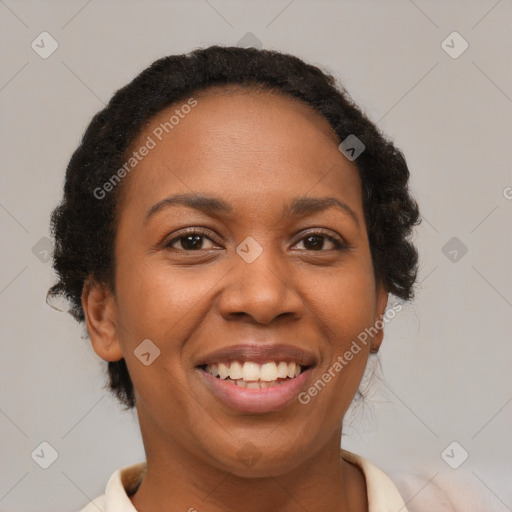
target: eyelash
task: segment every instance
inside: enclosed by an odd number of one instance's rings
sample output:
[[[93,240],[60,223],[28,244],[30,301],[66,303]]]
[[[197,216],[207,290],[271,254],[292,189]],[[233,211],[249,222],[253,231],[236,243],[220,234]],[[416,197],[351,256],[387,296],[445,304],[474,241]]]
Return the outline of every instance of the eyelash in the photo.
[[[189,228],[183,231],[177,236],[173,237],[172,239],[165,243],[164,248],[173,249],[184,252],[192,253],[195,252],[199,252],[204,249],[191,250],[171,248],[171,246],[175,243],[187,237],[187,236],[196,235],[202,236],[215,243],[220,243],[211,236],[211,232],[202,228],[195,227],[193,228]],[[348,245],[343,241],[333,236],[321,228],[317,228],[302,234],[304,235],[293,244],[295,245],[311,236],[318,236],[328,240],[333,243],[334,248],[330,250],[336,250],[340,251],[348,248]],[[327,252],[329,250],[321,249],[317,251],[305,249],[306,251],[315,252]]]

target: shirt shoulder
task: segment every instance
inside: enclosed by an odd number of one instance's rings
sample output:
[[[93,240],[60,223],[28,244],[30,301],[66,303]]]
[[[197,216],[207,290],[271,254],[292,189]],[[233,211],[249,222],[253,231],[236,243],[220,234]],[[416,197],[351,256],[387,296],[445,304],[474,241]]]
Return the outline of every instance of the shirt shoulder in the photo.
[[[107,482],[105,493],[91,501],[80,512],[137,512],[130,499],[129,495],[133,494],[144,477],[146,470],[146,462],[141,462],[123,467],[115,471]]]
[[[360,456],[342,449],[341,454],[342,458],[358,467],[362,472],[366,480],[367,494],[369,512],[395,512],[399,510],[402,512],[408,512],[403,499],[398,489],[390,478],[378,467],[366,459]]]
[[[424,473],[418,474],[400,473],[396,472],[393,476],[396,484],[402,494],[408,501],[409,512],[429,512],[433,510],[437,512],[478,512],[494,510],[500,507],[498,500],[489,490],[485,483],[477,478],[472,472],[459,470],[455,473],[451,471],[441,471],[432,469],[431,474]]]

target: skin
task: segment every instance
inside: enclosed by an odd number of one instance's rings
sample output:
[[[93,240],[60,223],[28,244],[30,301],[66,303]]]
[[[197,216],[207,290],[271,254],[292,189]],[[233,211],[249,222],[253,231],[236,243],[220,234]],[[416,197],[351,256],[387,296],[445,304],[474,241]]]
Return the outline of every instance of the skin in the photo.
[[[384,313],[388,295],[375,281],[362,205],[361,186],[355,165],[340,153],[336,136],[323,116],[298,101],[274,93],[224,88],[193,95],[199,103],[140,163],[124,182],[116,238],[115,291],[89,279],[82,297],[88,330],[95,353],[108,362],[125,358],[136,390],[137,411],[147,458],[147,474],[131,500],[138,511],[195,509],[208,512],[245,511],[315,511],[360,512],[367,510],[366,485],[360,470],[340,457],[342,420],[360,384],[370,350],[369,342],[307,406],[296,401],[281,411],[263,414],[243,414],[226,407],[201,383],[194,365],[199,354],[250,339],[259,341],[270,338],[310,350],[318,360],[309,383],[321,378],[364,329],[373,325]],[[145,220],[148,209],[169,195],[195,193],[221,198],[232,206],[232,213],[207,214],[185,206],[167,206]],[[351,208],[357,220],[336,207],[300,217],[283,218],[282,207],[298,196],[338,198]],[[165,247],[183,228],[200,226],[207,230],[201,250],[186,250],[179,239]],[[147,367],[134,356],[135,347],[148,338],[162,351],[159,357]],[[264,250],[250,265],[236,253],[236,247],[251,235]],[[133,144],[138,148],[160,123],[169,119],[177,105],[159,113]],[[250,442],[259,455],[257,463],[249,467],[237,453]],[[347,244],[340,250],[321,233],[315,247],[304,238],[319,229]],[[380,330],[370,343],[378,349],[384,335]]]

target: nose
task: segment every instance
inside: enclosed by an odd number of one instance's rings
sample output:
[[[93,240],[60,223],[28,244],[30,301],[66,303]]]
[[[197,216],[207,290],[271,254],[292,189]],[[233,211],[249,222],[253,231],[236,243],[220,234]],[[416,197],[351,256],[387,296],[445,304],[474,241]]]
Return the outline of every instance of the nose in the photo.
[[[279,256],[265,249],[257,259],[249,263],[235,253],[233,257],[234,265],[226,278],[226,284],[220,295],[218,304],[221,316],[227,320],[232,320],[243,317],[254,323],[263,324],[268,324],[279,317],[283,318],[298,319],[304,315],[305,306],[293,280],[293,274],[281,260]]]

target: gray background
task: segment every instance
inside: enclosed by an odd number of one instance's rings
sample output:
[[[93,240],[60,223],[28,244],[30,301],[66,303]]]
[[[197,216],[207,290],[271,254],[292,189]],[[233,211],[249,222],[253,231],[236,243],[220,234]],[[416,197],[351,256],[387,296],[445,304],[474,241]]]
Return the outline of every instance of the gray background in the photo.
[[[422,258],[418,298],[387,326],[381,354],[384,381],[373,383],[374,396],[349,422],[343,446],[364,456],[388,471],[422,475],[424,484],[415,484],[406,499],[459,476],[489,501],[488,510],[512,510],[511,476],[512,445],[509,434],[512,416],[511,355],[511,213],[512,29],[511,0],[451,1],[416,0],[372,1],[128,1],[0,1],[1,30],[0,107],[2,113],[0,211],[2,242],[0,274],[1,338],[0,377],[0,511],[78,510],[102,491],[109,476],[116,468],[145,458],[134,413],[125,413],[104,390],[105,369],[70,316],[46,306],[45,294],[54,279],[46,251],[49,214],[60,198],[66,164],[89,120],[117,90],[158,57],[212,44],[236,45],[250,31],[264,47],[288,51],[324,68],[340,79],[355,99],[405,153],[412,173],[412,189],[422,208],[423,222],[415,234]],[[45,471],[30,456],[43,440],[58,452],[58,459]],[[60,46],[45,60],[30,47],[43,30],[49,32]],[[455,30],[470,44],[458,58],[449,57],[441,43]],[[440,454],[453,441],[460,443],[449,454],[452,465],[467,451],[470,457],[457,469],[452,469]],[[447,40],[453,54],[461,49],[462,40]]]

